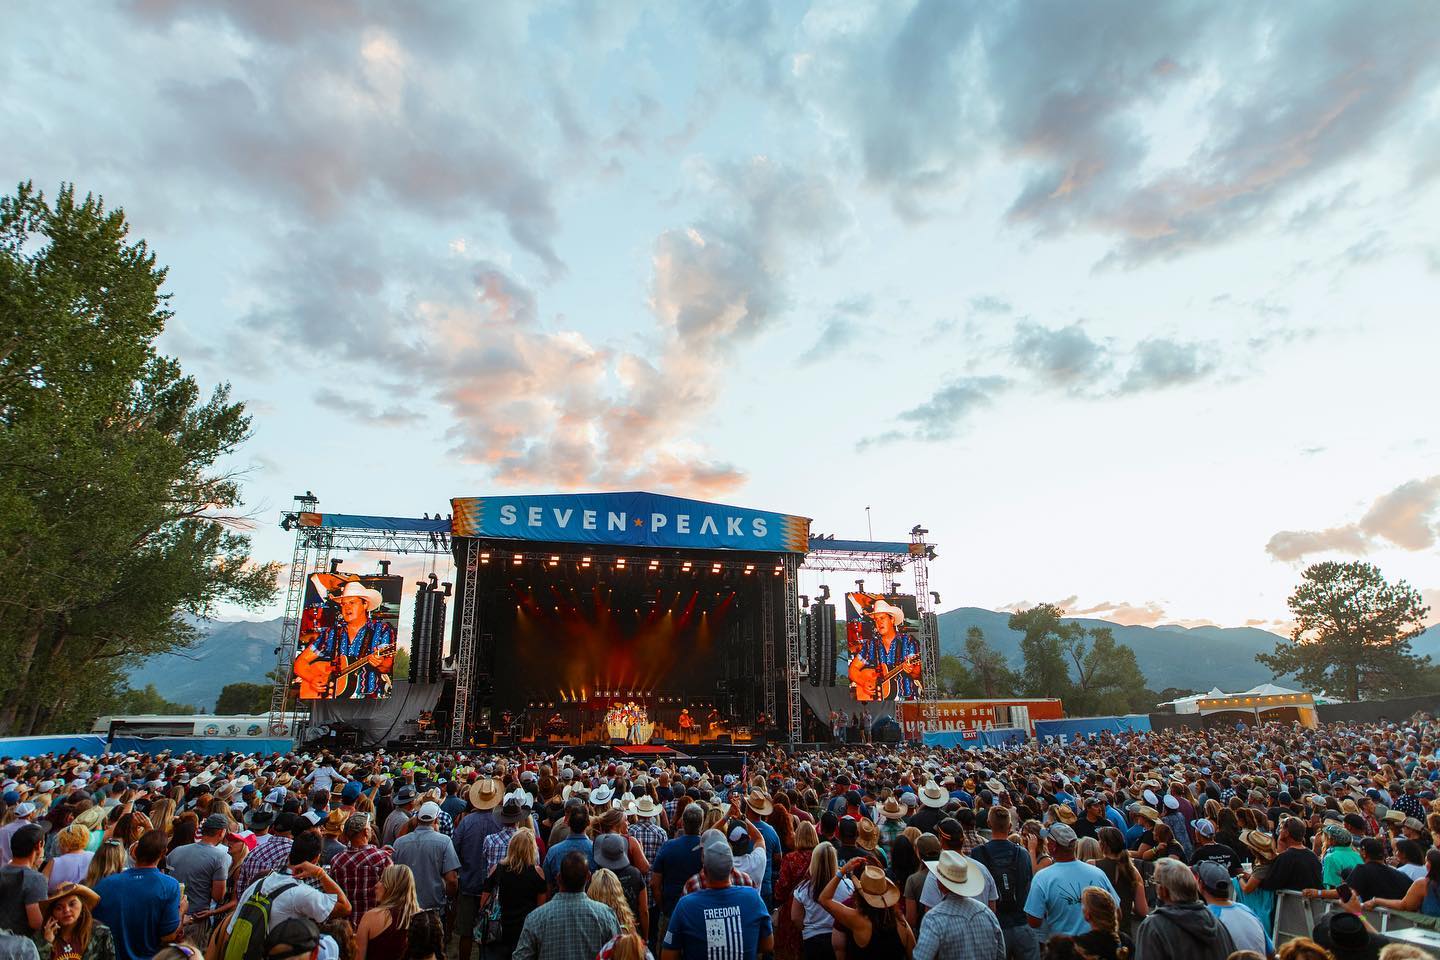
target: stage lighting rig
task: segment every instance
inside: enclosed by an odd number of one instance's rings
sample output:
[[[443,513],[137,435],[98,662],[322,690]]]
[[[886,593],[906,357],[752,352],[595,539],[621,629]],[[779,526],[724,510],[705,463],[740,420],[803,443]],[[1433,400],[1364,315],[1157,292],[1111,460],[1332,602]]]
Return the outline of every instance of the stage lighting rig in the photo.
[[[935,591],[930,591],[931,596],[934,604],[938,607],[941,602],[941,598],[939,593]]]
[[[291,512],[284,514],[280,525],[281,529],[288,532],[292,530],[298,525],[299,517],[297,513]]]
[[[831,596],[831,591],[828,585],[820,584],[819,588],[821,592],[818,602],[828,602]]]
[[[862,593],[864,592],[864,579],[858,579],[854,581],[856,585],[857,592]]]
[[[930,532],[917,523],[910,531],[911,536],[925,537]]]

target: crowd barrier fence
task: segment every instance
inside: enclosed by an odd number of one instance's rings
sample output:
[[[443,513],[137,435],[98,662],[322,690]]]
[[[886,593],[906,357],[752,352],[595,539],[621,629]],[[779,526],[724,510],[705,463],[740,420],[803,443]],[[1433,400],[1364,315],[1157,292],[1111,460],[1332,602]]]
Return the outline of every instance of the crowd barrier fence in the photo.
[[[1299,937],[1311,937],[1316,923],[1322,916],[1339,908],[1335,900],[1306,899],[1300,890],[1281,890],[1276,893],[1272,933],[1272,938],[1277,946]],[[1416,922],[1411,914],[1380,908],[1364,912],[1365,916],[1378,933],[1390,940],[1414,944],[1430,950],[1440,950],[1440,932]]]

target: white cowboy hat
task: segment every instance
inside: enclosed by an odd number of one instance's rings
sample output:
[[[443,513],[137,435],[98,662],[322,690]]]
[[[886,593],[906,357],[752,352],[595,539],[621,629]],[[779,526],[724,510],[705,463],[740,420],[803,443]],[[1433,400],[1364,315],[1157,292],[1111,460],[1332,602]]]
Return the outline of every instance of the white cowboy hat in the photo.
[[[887,614],[891,616],[893,623],[897,629],[905,622],[906,617],[904,612],[899,608],[882,599],[876,602],[871,611],[871,617],[882,614]]]
[[[951,799],[949,793],[945,791],[935,781],[931,780],[919,791],[919,797],[921,804],[927,807],[938,808],[944,807]]]
[[[985,878],[978,862],[955,851],[946,850],[941,852],[939,859],[924,862],[935,876],[936,881],[951,891],[960,895],[972,897],[982,892],[985,886]]]
[[[589,804],[596,806],[604,806],[609,805],[614,796],[613,788],[607,784],[602,784],[589,793]]]
[[[379,591],[368,588],[358,581],[349,581],[341,590],[331,594],[328,599],[338,604],[343,598],[354,597],[365,600],[367,607],[367,611],[372,611],[383,604],[383,597]]]

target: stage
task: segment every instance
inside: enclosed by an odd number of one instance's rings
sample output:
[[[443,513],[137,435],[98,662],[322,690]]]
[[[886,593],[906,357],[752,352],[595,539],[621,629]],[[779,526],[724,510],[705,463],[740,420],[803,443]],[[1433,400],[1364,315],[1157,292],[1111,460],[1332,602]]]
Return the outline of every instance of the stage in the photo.
[[[798,595],[799,569],[875,573],[885,585],[908,566],[918,589],[897,626],[928,672],[938,657],[924,565],[935,553],[918,524],[908,542],[811,539],[809,518],[644,493],[456,498],[449,519],[322,514],[308,493],[281,522],[297,539],[271,715],[277,721],[294,696],[291,663],[304,660],[310,681],[311,735],[373,745],[404,742],[456,749],[570,749],[652,745],[668,751],[741,750],[764,743],[799,742],[820,721],[802,698],[802,686],[835,683],[819,665],[836,658],[834,630],[826,636],[812,625],[835,619],[828,591],[813,604]],[[367,641],[377,615],[397,624],[394,583],[379,574],[346,578],[337,556],[348,551],[446,556],[455,565],[452,583],[420,582],[408,680],[379,674],[385,667],[366,644],[397,644],[398,626]],[[370,606],[354,603],[341,624],[335,599],[343,591]],[[449,619],[449,656],[441,658]]]

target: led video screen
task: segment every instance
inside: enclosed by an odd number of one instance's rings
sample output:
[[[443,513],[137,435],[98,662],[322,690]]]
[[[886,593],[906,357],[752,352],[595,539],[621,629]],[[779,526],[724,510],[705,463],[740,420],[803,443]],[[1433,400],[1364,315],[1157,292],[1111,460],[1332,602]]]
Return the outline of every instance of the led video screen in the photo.
[[[919,621],[917,604],[914,595],[852,593],[847,594],[846,645],[848,656],[847,673],[852,694],[857,701],[913,700],[920,697],[922,666],[918,633]]]
[[[395,575],[351,575],[335,573],[315,573],[308,580],[293,672],[300,700],[351,699],[378,699],[390,696],[397,641],[397,624],[403,589],[403,578]]]

